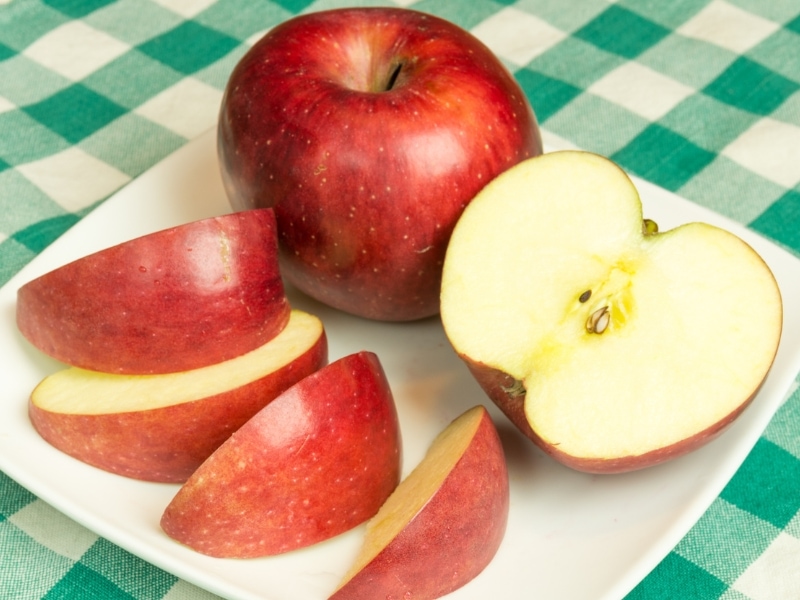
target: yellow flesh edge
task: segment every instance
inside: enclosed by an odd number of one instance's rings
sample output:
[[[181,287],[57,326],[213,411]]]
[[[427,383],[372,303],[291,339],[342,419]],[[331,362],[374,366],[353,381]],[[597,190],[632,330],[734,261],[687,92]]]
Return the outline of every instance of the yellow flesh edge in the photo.
[[[484,410],[481,406],[477,406],[462,414],[437,436],[423,459],[411,473],[404,479],[381,507],[377,514],[367,523],[367,530],[363,545],[355,561],[343,579],[340,588],[374,559],[414,518],[441,487],[447,477],[459,461],[470,444],[480,424]]]
[[[453,235],[445,264],[442,291],[442,320],[456,350],[523,380],[527,389],[526,414],[535,431],[566,454],[587,458],[605,458],[635,455],[681,441],[725,417],[753,393],[768,370],[779,342],[782,316],[780,294],[770,270],[750,247],[728,232],[703,224],[690,224],[662,234],[643,236],[641,205],[632,182],[609,161],[584,153],[573,153],[562,161],[532,159],[531,164],[502,174],[468,206]],[[610,298],[612,323],[603,335],[586,331],[587,318]],[[732,336],[731,343],[698,344],[694,331],[713,327]],[[712,310],[698,314],[692,303],[708,303],[709,296],[716,299]],[[686,286],[680,280],[695,271],[701,275]],[[592,297],[583,304],[578,298],[590,288]],[[666,360],[664,349],[681,348]],[[558,222],[568,223],[569,231],[559,230]],[[528,235],[532,242],[512,241]],[[696,371],[699,377],[679,377]]]
[[[323,326],[317,317],[294,309],[286,326],[276,337],[255,350],[230,360],[194,370],[175,373],[152,375],[124,375],[103,373],[76,368],[69,368],[46,377],[33,391],[31,399],[36,406],[47,411],[69,414],[103,414],[147,410],[189,402],[231,390],[256,380],[287,365],[312,347],[322,334]]]

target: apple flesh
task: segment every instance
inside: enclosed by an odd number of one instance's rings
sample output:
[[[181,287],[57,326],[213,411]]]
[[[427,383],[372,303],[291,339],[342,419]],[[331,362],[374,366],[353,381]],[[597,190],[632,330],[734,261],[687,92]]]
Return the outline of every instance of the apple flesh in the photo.
[[[375,354],[362,352],[341,358],[295,384],[249,420],[197,469],[164,510],[160,525],[169,536],[203,554],[218,557],[247,558],[279,554],[320,542],[350,529],[372,517],[398,484],[401,464],[401,439],[395,404],[381,364]]]
[[[18,291],[16,315],[18,330],[39,350],[62,362],[82,368],[110,373],[149,374],[185,371],[228,360],[262,346],[285,327],[290,311],[279,269],[275,213],[268,209],[258,209],[189,223],[140,237],[80,258],[23,285]]]
[[[483,406],[475,406],[452,422],[435,440],[424,459],[399,486],[368,524],[365,542],[353,565],[330,600],[371,600],[375,598],[409,598],[424,600],[438,598],[461,587],[481,573],[494,557],[504,537],[509,513],[509,484],[504,452],[492,419]]]
[[[235,431],[266,405],[295,383],[327,364],[327,339],[322,323],[317,317],[295,310],[286,326],[276,337],[257,349],[228,361],[180,373],[152,375],[127,375],[102,373],[73,367],[48,376],[33,390],[29,403],[29,416],[34,427],[46,441],[63,452],[91,465],[126,477],[157,482],[183,482]]]
[[[448,339],[484,389],[520,429],[556,459],[576,469],[596,473],[621,472],[649,466],[689,452],[714,438],[742,412],[758,391],[774,360],[783,327],[781,294],[769,267],[749,245],[728,231],[704,223],[690,223],[659,233],[643,218],[641,202],[631,179],[611,161],[587,152],[567,151],[550,153],[515,166],[486,187],[469,206],[455,229],[445,262],[442,289],[442,319]]]
[[[440,18],[409,9],[372,7],[330,10],[301,15],[272,28],[236,65],[225,89],[218,130],[218,146],[223,181],[232,208],[275,207],[283,273],[299,290],[331,306],[367,318],[391,321],[415,320],[438,313],[442,262],[450,233],[465,206],[489,180],[521,160],[541,153],[541,139],[534,114],[520,86],[493,53],[470,33]]]

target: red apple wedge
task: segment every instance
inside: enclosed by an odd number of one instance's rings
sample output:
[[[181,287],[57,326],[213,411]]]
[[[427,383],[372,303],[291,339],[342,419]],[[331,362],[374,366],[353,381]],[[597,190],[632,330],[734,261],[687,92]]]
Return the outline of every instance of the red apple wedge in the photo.
[[[312,315],[294,310],[285,328],[275,337],[257,349],[228,361],[184,372],[154,375],[126,375],[101,373],[73,367],[48,376],[33,390],[29,403],[29,416],[34,427],[45,440],[58,449],[84,462],[119,475],[156,482],[182,482],[237,429],[289,387],[324,366],[327,361],[327,339],[321,321]]]
[[[504,537],[509,513],[509,484],[504,452],[491,417],[483,406],[476,406],[459,417],[437,437],[423,460],[399,486],[368,524],[365,542],[353,565],[329,600],[368,600],[388,598],[423,600],[438,598],[461,587],[481,573],[494,557]]]
[[[743,412],[767,376],[777,351],[782,329],[782,298],[770,268],[750,246],[730,232],[704,223],[688,223],[662,233],[644,218],[637,190],[626,174],[608,159],[584,151],[553,152],[518,164],[485,187],[470,204],[455,229],[444,264],[441,316],[448,338],[486,392],[524,433],[555,458],[574,469],[597,473],[621,472],[654,465],[694,450],[714,438]]]
[[[541,153],[542,146],[536,118],[521,87],[499,59],[468,31],[428,13],[395,7],[350,7],[302,14],[273,28],[244,55],[231,74],[222,103],[218,132],[218,144],[223,181],[233,209],[274,206],[278,222],[283,274],[300,290],[322,302],[365,318],[404,322],[437,314],[442,263],[449,235],[465,205],[491,179],[520,160]]]
[[[16,319],[19,330],[37,349],[69,365],[102,372],[136,374],[179,372],[225,361],[250,351],[266,343],[286,325],[290,310],[278,266],[276,221],[272,210],[260,209],[196,221],[140,237],[78,259],[25,284],[18,291]]]
[[[331,538],[371,518],[395,488],[400,478],[401,438],[394,401],[381,364],[373,353],[361,352],[337,360],[293,386],[259,412],[204,462],[177,493],[164,512],[160,524],[168,536],[204,554],[216,557],[249,558],[283,553]]]

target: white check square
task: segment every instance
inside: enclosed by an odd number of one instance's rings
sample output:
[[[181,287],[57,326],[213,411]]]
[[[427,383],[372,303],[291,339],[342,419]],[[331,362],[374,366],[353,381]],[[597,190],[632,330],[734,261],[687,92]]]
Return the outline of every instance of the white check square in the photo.
[[[54,29],[37,40],[23,51],[24,55],[34,61],[72,81],[77,81],[82,79],[104,66],[130,49],[129,45],[80,21],[70,21]]]
[[[691,19],[678,28],[677,32],[687,37],[705,41],[738,53],[742,53],[759,43],[777,30],[781,25],[737,7],[722,0],[714,0],[700,11]]]
[[[567,34],[535,16],[511,7],[506,7],[480,23],[470,31],[499,56],[521,66],[526,64],[565,38]]]

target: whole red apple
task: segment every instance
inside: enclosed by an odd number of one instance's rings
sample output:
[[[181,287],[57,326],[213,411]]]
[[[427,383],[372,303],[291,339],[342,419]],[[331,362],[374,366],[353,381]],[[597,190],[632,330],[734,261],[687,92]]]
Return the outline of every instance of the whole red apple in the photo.
[[[224,185],[233,208],[275,207],[283,273],[296,287],[326,304],[357,315],[378,320],[410,320],[438,314],[442,261],[451,231],[464,208],[486,183],[519,161],[541,153],[541,138],[534,114],[519,84],[490,50],[468,32],[445,20],[418,11],[396,8],[349,8],[305,14],[276,26],[251,48],[233,70],[223,98],[218,130],[218,148]]]

